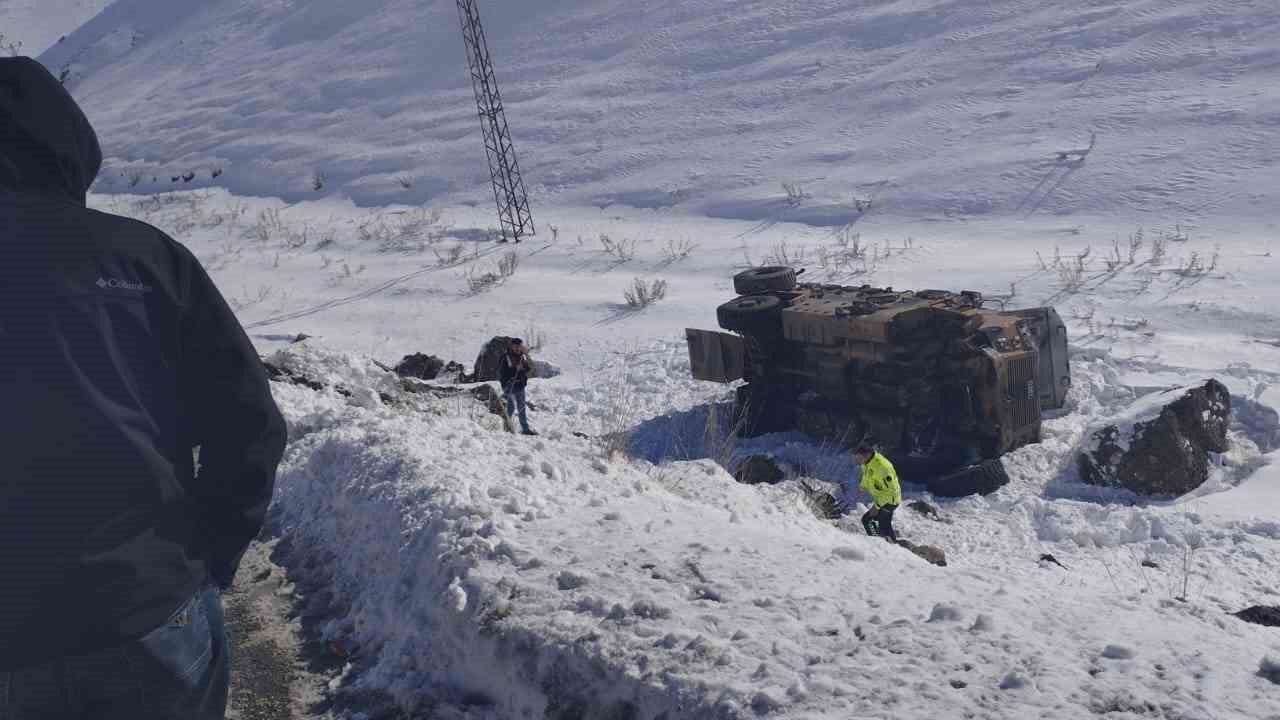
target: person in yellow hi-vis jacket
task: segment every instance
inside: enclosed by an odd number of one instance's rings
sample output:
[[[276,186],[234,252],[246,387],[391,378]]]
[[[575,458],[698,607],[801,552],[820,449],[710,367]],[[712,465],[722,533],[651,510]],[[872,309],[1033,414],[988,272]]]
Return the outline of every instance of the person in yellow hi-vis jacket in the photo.
[[[862,516],[862,523],[868,535],[878,535],[896,543],[897,537],[892,525],[892,520],[894,512],[902,502],[901,488],[895,468],[889,460],[870,446],[860,446],[854,453],[855,460],[862,466],[860,487],[871,495],[873,503],[872,508]]]

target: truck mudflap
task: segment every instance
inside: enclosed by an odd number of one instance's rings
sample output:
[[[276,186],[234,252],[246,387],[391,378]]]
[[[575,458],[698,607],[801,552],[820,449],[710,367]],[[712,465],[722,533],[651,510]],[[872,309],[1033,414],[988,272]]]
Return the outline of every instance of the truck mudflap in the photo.
[[[743,338],[739,336],[721,332],[692,329],[685,329],[693,377],[698,380],[725,383],[729,383],[743,378],[745,371],[745,346]]]

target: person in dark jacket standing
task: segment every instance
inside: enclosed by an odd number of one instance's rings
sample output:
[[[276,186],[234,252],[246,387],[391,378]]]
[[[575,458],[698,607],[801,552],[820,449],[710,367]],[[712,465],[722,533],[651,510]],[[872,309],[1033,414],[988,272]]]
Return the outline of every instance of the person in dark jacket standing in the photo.
[[[531,368],[527,349],[522,339],[513,337],[509,345],[508,352],[504,355],[499,367],[499,380],[504,396],[508,418],[518,412],[523,435],[538,435],[530,429],[527,417],[526,389]]]
[[[228,658],[218,588],[229,588],[242,555],[264,521],[286,435],[257,353],[209,277],[189,251],[149,225],[86,209],[86,194],[100,168],[102,155],[95,133],[74,100],[44,67],[27,57],[0,59],[0,399],[0,570],[0,719],[205,720],[224,717],[228,685]]]

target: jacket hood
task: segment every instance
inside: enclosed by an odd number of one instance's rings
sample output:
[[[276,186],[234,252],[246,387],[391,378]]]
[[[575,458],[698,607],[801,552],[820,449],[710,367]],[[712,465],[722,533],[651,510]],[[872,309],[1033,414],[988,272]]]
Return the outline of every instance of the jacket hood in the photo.
[[[83,204],[88,190],[100,170],[103,156],[97,136],[81,109],[59,81],[40,63],[30,58],[0,58],[0,187],[31,194],[51,195]]]

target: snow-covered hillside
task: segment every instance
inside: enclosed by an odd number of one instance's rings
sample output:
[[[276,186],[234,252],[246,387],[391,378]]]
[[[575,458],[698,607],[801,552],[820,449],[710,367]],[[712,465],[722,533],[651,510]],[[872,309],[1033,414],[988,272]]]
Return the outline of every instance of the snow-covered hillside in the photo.
[[[4,44],[0,49],[0,54],[7,54],[6,50],[9,44],[21,44],[19,50],[22,54],[36,56],[42,53],[64,36],[74,31],[112,2],[112,0],[0,0],[0,33],[4,38]]]
[[[1216,216],[1264,218],[1276,182],[1280,65],[1280,6],[1270,0],[1094,0],[1066,4],[1041,0],[742,0],[557,0],[488,0],[482,8],[519,154],[540,203],[676,207],[720,217],[839,224],[856,217],[853,197],[874,199],[880,213],[924,219],[1051,214],[1122,214],[1138,222],[1182,222]],[[139,189],[165,189],[184,171],[248,195],[315,197],[315,178],[361,202],[488,202],[487,176],[453,0],[408,0],[280,2],[121,0],[42,58],[52,69],[72,68],[71,85],[104,133],[116,181],[137,172]],[[782,203],[781,182],[798,184],[813,197],[798,211]],[[1093,132],[1098,142],[1086,162],[1059,162],[1056,152],[1088,146]]]

